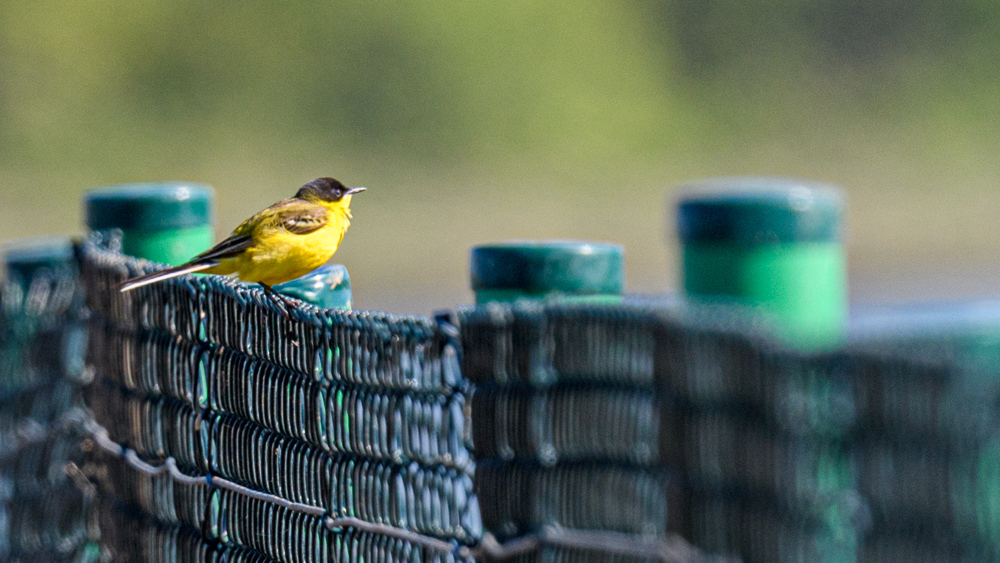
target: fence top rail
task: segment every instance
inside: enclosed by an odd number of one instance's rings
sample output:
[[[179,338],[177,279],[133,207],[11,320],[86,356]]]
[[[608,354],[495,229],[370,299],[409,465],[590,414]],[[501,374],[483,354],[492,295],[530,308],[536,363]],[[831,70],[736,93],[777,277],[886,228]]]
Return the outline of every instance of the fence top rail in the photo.
[[[91,234],[77,248],[78,257],[91,274],[101,274],[116,286],[128,278],[164,269],[165,265],[121,254],[120,235],[115,231],[100,231]],[[195,297],[199,294],[214,294],[235,296],[266,309],[268,313],[281,315],[282,311],[264,293],[258,285],[242,283],[228,276],[187,274],[183,276],[148,286],[124,294],[111,286],[102,289],[115,289],[111,297],[123,300],[129,295],[152,296],[160,289],[183,290]],[[308,303],[302,302],[288,312],[296,322],[311,323],[324,327],[334,322],[349,322],[353,320],[376,319],[389,324],[404,324],[432,328],[434,323],[429,317],[417,315],[402,315],[376,311],[347,311],[339,309],[324,309]]]
[[[160,330],[241,349],[251,329],[260,333],[261,345],[273,348],[311,346],[310,333],[340,331],[345,345],[366,345],[404,341],[435,357],[450,343],[454,353],[470,328],[498,328],[527,323],[591,323],[632,324],[651,331],[674,331],[685,336],[721,338],[752,348],[761,354],[793,361],[853,361],[901,364],[955,371],[994,371],[1000,364],[1000,315],[995,323],[975,319],[965,322],[960,314],[938,328],[925,326],[917,330],[903,322],[854,335],[837,346],[821,350],[801,350],[787,346],[767,336],[767,319],[754,310],[736,310],[732,306],[692,305],[674,297],[627,296],[618,304],[582,303],[536,300],[459,307],[438,319],[416,315],[397,315],[385,312],[324,309],[305,303],[290,311],[291,320],[258,287],[221,276],[187,275],[123,294],[116,287],[127,278],[157,270],[161,265],[120,254],[120,240],[113,231],[92,233],[77,249],[89,307],[95,312],[123,328]],[[442,326],[442,318],[463,328],[460,334]]]
[[[124,293],[119,291],[119,284],[130,277],[153,271],[163,266],[121,254],[119,240],[112,232],[97,232],[78,245],[77,254],[87,305],[96,321],[107,323],[121,330],[161,332],[203,345],[227,347],[322,380],[381,386],[409,391],[449,392],[464,385],[457,363],[458,345],[450,333],[429,317],[376,312],[323,309],[302,302],[286,314],[255,285],[243,284],[223,276],[186,275]]]

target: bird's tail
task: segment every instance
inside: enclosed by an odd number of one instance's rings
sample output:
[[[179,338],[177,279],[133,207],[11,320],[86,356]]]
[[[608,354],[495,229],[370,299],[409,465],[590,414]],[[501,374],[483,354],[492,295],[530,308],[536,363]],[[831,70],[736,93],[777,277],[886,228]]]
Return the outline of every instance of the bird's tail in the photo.
[[[119,290],[125,292],[144,286],[190,273],[202,271],[216,265],[214,262],[203,262],[199,263],[190,263],[140,276],[127,280],[120,285]]]

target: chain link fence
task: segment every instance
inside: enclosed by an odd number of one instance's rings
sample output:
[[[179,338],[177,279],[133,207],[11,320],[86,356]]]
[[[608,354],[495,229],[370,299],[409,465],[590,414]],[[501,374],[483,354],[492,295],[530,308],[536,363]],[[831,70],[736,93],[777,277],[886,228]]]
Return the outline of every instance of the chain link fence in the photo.
[[[320,309],[303,304],[287,317],[261,291],[220,277],[188,276],[121,294],[117,284],[157,266],[119,253],[115,236],[95,232],[60,266],[9,274],[3,290],[0,467],[2,501],[0,554],[10,561],[345,561],[690,562],[729,559],[752,562],[989,561],[1000,555],[1000,443],[998,439],[1000,330],[956,322],[946,330],[877,330],[831,351],[806,352],[789,349],[761,335],[747,318],[722,308],[684,308],[677,301],[629,298],[612,305],[519,301],[456,309],[431,318]]]

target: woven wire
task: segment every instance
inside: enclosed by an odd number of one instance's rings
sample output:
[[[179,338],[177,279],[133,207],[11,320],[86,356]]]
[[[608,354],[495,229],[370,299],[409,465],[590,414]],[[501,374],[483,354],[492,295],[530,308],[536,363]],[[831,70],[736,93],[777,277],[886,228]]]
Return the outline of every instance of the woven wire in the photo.
[[[599,458],[635,464],[669,463],[667,451],[661,447],[661,427],[649,422],[661,420],[661,405],[653,393],[627,388],[601,387],[571,387],[536,389],[528,387],[502,387],[479,386],[473,396],[472,405],[476,455],[484,460],[495,457],[504,459],[533,458],[546,465],[552,465],[559,461],[579,461]]]
[[[204,415],[178,401],[162,397],[138,396],[109,385],[94,385],[92,398],[97,422],[107,429],[111,439],[132,448],[145,459],[175,458],[181,468],[226,477],[258,490],[296,502],[323,507],[333,516],[345,515],[427,534],[471,541],[477,518],[471,513],[472,478],[449,467],[425,468],[417,464],[396,464],[354,456],[332,455],[300,441],[268,430],[250,421],[229,415],[215,414]]]
[[[88,361],[96,375],[86,394],[95,419],[111,440],[137,456],[126,463],[120,456],[95,460],[92,471],[111,519],[133,512],[154,523],[142,528],[157,542],[175,543],[195,530],[201,537],[198,549],[243,549],[276,561],[465,561],[455,553],[460,545],[475,543],[481,535],[466,425],[467,408],[456,343],[429,318],[322,310],[303,304],[291,311],[291,321],[259,290],[223,278],[187,276],[124,294],[116,286],[127,277],[150,271],[153,265],[114,253],[115,239],[98,233],[81,247],[81,275],[91,313]],[[175,463],[180,473],[144,475],[139,465]],[[405,538],[417,533],[454,549],[429,548]],[[165,557],[161,548],[129,557]],[[212,485],[213,479],[233,484],[220,488]],[[330,526],[340,520],[360,525]]]
[[[87,392],[95,415],[114,439],[151,462],[171,459],[190,476],[214,476],[321,511],[299,513],[231,489],[164,481],[136,483],[134,463],[101,486],[111,500],[108,519],[135,511],[151,521],[143,529],[158,554],[205,548],[199,557],[234,549],[231,561],[243,557],[346,557],[363,551],[373,558],[395,544],[410,555],[427,549],[397,538],[326,525],[337,514],[468,544],[479,539],[477,492],[485,526],[510,542],[502,549],[520,561],[665,561],[664,557],[542,542],[552,528],[589,539],[616,530],[633,538],[671,538],[679,532],[706,550],[762,561],[994,560],[1000,553],[1000,360],[998,331],[870,336],[828,353],[802,353],[765,340],[744,320],[720,310],[685,310],[630,302],[614,307],[535,303],[495,304],[457,311],[458,337],[429,318],[323,311],[304,306],[288,320],[260,291],[221,278],[189,276],[122,295],[115,286],[126,277],[150,271],[151,265],[110,252],[115,242],[97,237],[84,246],[82,270],[93,315],[89,360],[98,378]],[[205,489],[200,501],[186,500],[185,487]],[[469,439],[475,439],[478,468],[473,478]],[[17,385],[46,380],[41,368]],[[465,377],[477,387],[470,400]],[[432,557],[455,557],[438,549]]]
[[[855,344],[857,374],[867,382],[859,394],[859,417],[864,423],[856,438],[858,485],[870,505],[874,527],[861,552],[865,560],[922,552],[928,554],[949,554],[944,560],[994,560],[1000,556],[1000,396],[1000,349],[997,345],[1000,326],[964,329],[961,325],[940,331],[889,340],[883,337]]]
[[[102,545],[111,561],[128,563],[171,563],[191,561],[218,563],[234,561],[244,563],[275,563],[274,559],[248,548],[228,545],[204,538],[197,529],[155,519],[122,504],[109,497],[102,497],[99,508],[100,526],[102,530]]]
[[[464,394],[417,393],[316,380],[303,374],[224,348],[185,340],[181,337],[150,331],[130,332],[96,324],[91,333],[91,349],[103,351],[91,360],[101,375],[133,391],[178,399],[194,409],[206,409],[247,419],[286,436],[295,437],[332,454],[358,455],[399,463],[414,461],[428,465],[441,465],[469,470],[471,462],[466,439]]]
[[[664,475],[655,471],[614,467],[605,464],[563,465],[550,468],[521,464],[483,462],[477,466],[478,491],[482,505],[484,525],[501,539],[516,537],[537,531],[545,526],[561,526],[573,529],[607,530],[651,537],[665,537],[671,481]]]
[[[127,521],[144,540],[140,543],[116,540],[117,531],[109,529],[110,552],[139,561],[167,561],[218,560],[222,557],[242,557],[249,561],[446,561],[453,560],[450,554],[426,550],[410,543],[382,535],[348,529],[330,529],[321,517],[288,510],[226,489],[213,488],[205,482],[182,483],[167,474],[152,475],[136,470],[118,456],[99,452],[92,467],[94,479],[101,491],[102,517],[108,526],[117,521]]]
[[[97,556],[96,533],[90,521],[90,498],[75,485],[71,471],[83,462],[83,453],[79,446],[86,417],[80,409],[79,389],[83,375],[83,356],[86,334],[82,321],[82,293],[77,285],[76,268],[71,260],[33,269],[26,278],[16,269],[8,268],[8,276],[0,286],[0,559],[15,561],[95,561]]]
[[[218,276],[185,276],[125,293],[118,292],[118,287],[127,278],[153,271],[157,265],[141,260],[131,259],[106,249],[114,241],[104,241],[99,233],[83,246],[81,274],[86,286],[87,306],[109,324],[120,330],[149,330],[241,353],[311,377],[320,383],[335,383],[405,391],[450,395],[465,385],[457,361],[457,352],[431,318],[323,309],[304,304],[293,310],[290,319],[258,288]]]
[[[809,548],[853,554],[864,528],[865,507],[853,482],[851,439],[856,425],[855,387],[835,354],[802,354],[769,343],[740,318],[713,311],[702,314],[628,300],[615,307],[541,302],[494,304],[459,311],[464,372],[476,385],[472,401],[472,425],[477,463],[476,481],[487,531],[510,539],[552,524],[578,530],[614,530],[644,537],[683,535],[710,552],[739,554],[749,561],[811,561]],[[703,525],[712,498],[730,499],[727,525],[714,527]],[[771,552],[754,547],[755,538],[777,545],[799,546]],[[763,522],[761,530],[739,522]]]
[[[739,554],[748,561],[996,560],[1000,549],[1000,326],[963,325],[961,319],[938,331],[869,334],[829,353],[805,353],[772,343],[738,318],[630,304],[608,307],[526,302],[491,305],[460,311],[465,374],[478,384],[472,400],[472,429],[480,469],[476,476],[488,529],[516,525],[487,513],[552,514],[553,500],[538,496],[510,501],[499,510],[485,497],[498,483],[521,478],[526,461],[555,476],[565,467],[587,461],[612,467],[659,467],[685,482],[687,500],[668,519],[667,530],[676,529],[710,552]],[[611,493],[584,500],[599,510]],[[616,435],[633,437],[625,444],[614,441]]]
[[[847,533],[844,526],[833,520],[826,526],[812,521],[790,518],[750,499],[723,495],[696,495],[692,503],[692,532],[700,547],[714,553],[736,553],[745,561],[791,561],[816,562],[855,561],[860,538],[855,534]]]

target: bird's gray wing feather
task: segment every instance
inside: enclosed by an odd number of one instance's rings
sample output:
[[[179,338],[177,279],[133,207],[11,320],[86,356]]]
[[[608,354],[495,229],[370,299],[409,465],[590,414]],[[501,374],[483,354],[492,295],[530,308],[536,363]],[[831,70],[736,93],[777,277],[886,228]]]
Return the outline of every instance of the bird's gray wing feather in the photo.
[[[195,264],[201,264],[211,262],[217,262],[222,259],[232,257],[239,254],[253,246],[253,239],[249,236],[237,235],[233,235],[222,241],[210,249],[195,257],[190,263]]]

